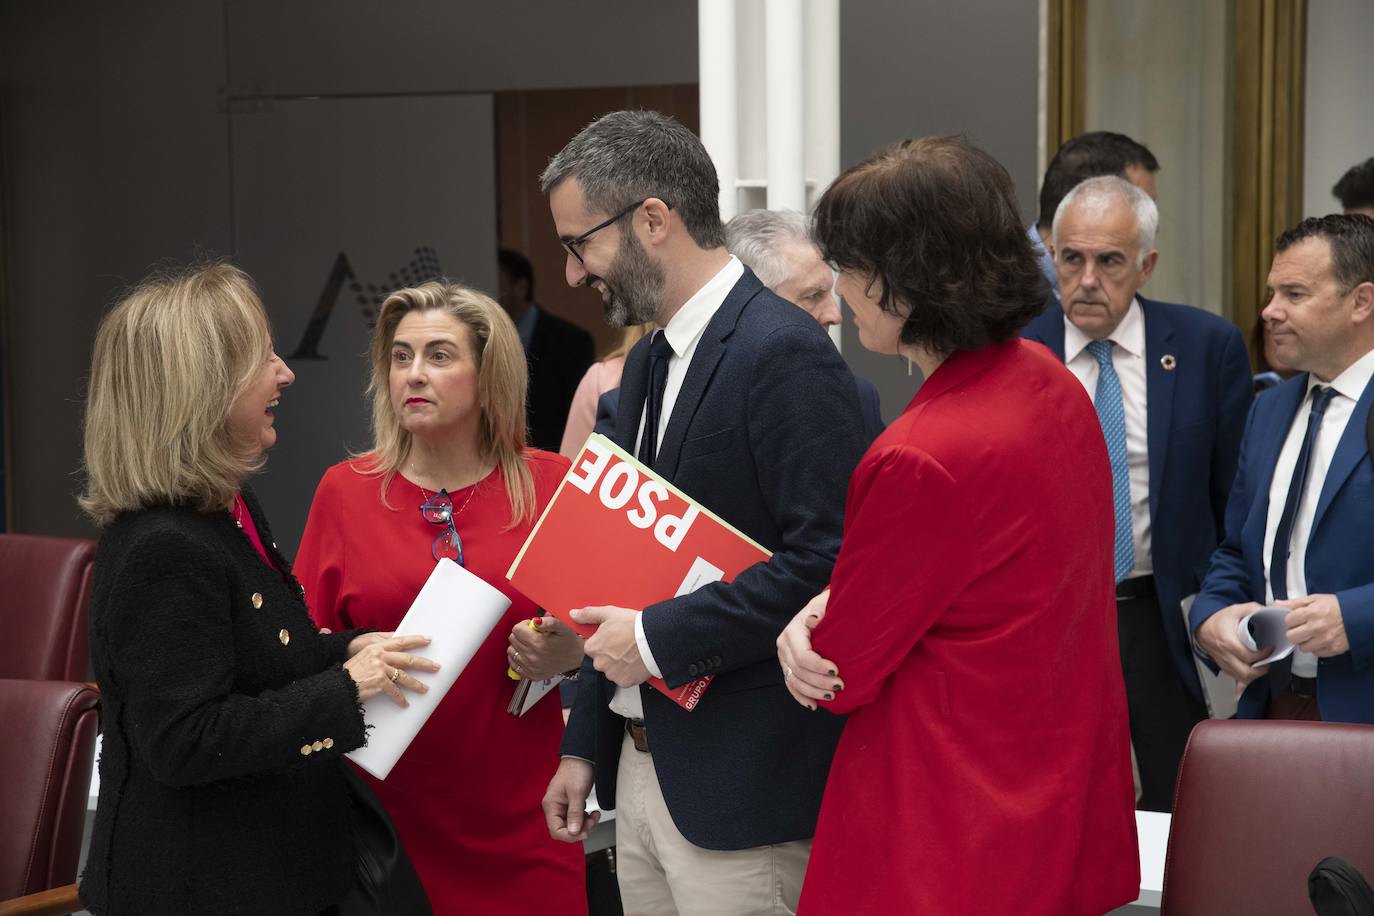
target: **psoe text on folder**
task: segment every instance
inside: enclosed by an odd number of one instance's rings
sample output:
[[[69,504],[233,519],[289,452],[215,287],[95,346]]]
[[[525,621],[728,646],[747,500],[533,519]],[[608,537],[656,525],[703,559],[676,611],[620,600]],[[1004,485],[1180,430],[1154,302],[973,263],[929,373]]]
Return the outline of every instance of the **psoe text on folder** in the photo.
[[[596,628],[573,621],[569,612],[578,608],[611,605],[639,610],[717,581],[728,582],[752,565],[769,559],[771,553],[649,469],[603,435],[591,434],[507,573],[511,584],[542,608],[586,637]],[[659,677],[648,682],[688,712],[694,709],[715,675],[707,675],[672,689]]]

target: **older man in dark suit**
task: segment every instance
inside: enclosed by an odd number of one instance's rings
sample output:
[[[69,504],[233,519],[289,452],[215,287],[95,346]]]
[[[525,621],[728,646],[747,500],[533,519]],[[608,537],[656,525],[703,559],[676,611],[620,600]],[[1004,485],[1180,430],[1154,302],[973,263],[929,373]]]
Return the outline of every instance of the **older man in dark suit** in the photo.
[[[715,169],[697,137],[670,118],[650,112],[616,112],[589,125],[554,158],[541,180],[567,254],[566,280],[601,292],[610,325],[651,321],[658,326],[626,358],[614,439],[692,497],[774,553],[727,584],[720,582],[646,608],[589,608],[573,615],[600,628],[591,638],[559,768],[544,800],[551,833],[560,840],[579,841],[590,826],[582,808],[595,777],[598,802],[617,811],[618,875],[626,912],[729,914],[775,913],[796,907],[826,775],[842,720],[815,715],[790,701],[773,644],[794,611],[826,584],[839,548],[846,483],[866,444],[853,377],[817,321],[774,294],[724,248]],[[694,710],[688,713],[643,683],[653,674],[676,686],[707,673],[717,677]]]
[[[1117,581],[1118,627],[1133,741],[1140,772],[1142,809],[1170,811],[1177,768],[1191,728],[1208,714],[1181,606],[1184,599],[1196,593],[1210,554],[1221,539],[1227,498],[1235,475],[1240,439],[1252,394],[1249,365],[1243,339],[1235,325],[1201,309],[1149,300],[1137,294],[1155,268],[1156,205],[1146,192],[1120,177],[1097,177],[1079,184],[1063,199],[1053,219],[1052,246],[1063,308],[1044,311],[1027,329],[1024,336],[1047,345],[1079,379],[1095,402],[1112,461],[1116,523],[1114,547]]]

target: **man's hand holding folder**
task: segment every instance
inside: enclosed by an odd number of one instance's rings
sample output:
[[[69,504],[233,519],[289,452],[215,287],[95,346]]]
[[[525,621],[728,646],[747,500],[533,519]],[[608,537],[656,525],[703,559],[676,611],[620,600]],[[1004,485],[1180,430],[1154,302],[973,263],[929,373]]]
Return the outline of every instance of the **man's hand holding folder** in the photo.
[[[593,660],[594,667],[619,687],[626,688],[637,686],[652,677],[641,656],[635,636],[635,616],[638,612],[627,608],[611,606],[572,609],[570,616],[579,624],[597,626],[596,632],[586,639],[583,645],[584,653]]]

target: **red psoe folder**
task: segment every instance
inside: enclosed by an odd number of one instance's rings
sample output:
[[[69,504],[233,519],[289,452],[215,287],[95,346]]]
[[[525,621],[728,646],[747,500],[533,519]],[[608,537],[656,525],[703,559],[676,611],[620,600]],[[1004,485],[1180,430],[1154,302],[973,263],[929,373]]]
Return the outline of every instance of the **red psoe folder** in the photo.
[[[639,610],[718,580],[728,582],[751,565],[767,560],[772,554],[657,475],[604,436],[590,436],[506,574],[512,585],[549,613],[586,637],[596,628],[571,621],[571,609],[611,605]],[[659,677],[648,682],[688,712],[693,710],[715,675],[708,675],[672,689]]]

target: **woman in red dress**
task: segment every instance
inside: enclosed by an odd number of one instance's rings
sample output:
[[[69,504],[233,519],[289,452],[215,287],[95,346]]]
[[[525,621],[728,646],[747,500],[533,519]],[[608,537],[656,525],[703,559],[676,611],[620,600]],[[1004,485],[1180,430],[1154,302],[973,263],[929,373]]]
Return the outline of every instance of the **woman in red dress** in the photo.
[[[865,348],[909,358],[927,379],[902,415],[873,443],[850,480],[843,541],[829,589],[800,612],[778,640],[785,680],[798,703],[850,715],[830,770],[798,913],[805,914],[1099,914],[1137,898],[1139,877],[1124,690],[1117,645],[1112,563],[1113,521],[1110,468],[1099,420],[1081,386],[1052,354],[1015,336],[1045,301],[1008,174],[992,157],[958,140],[929,138],[895,146],[842,174],[820,200],[815,217],[818,242],[840,272],[836,287],[852,309]]]
[[[505,572],[570,464],[561,456],[525,448],[524,407],[527,371],[516,329],[492,299],[460,286],[434,282],[392,293],[381,309],[371,344],[374,448],[327,471],[317,489],[295,567],[314,617],[320,627],[394,630],[440,557],[448,556],[502,591],[513,601],[502,623],[497,625],[385,781],[368,780],[390,813],[438,914],[584,914],[586,905],[582,850],[550,839],[540,808],[550,759],[557,758],[563,725],[558,699],[545,699],[519,719],[506,712],[515,684],[507,675],[508,663],[538,678],[579,666],[581,643],[569,630],[550,622],[523,656],[508,648],[509,635],[539,610],[506,583]]]

